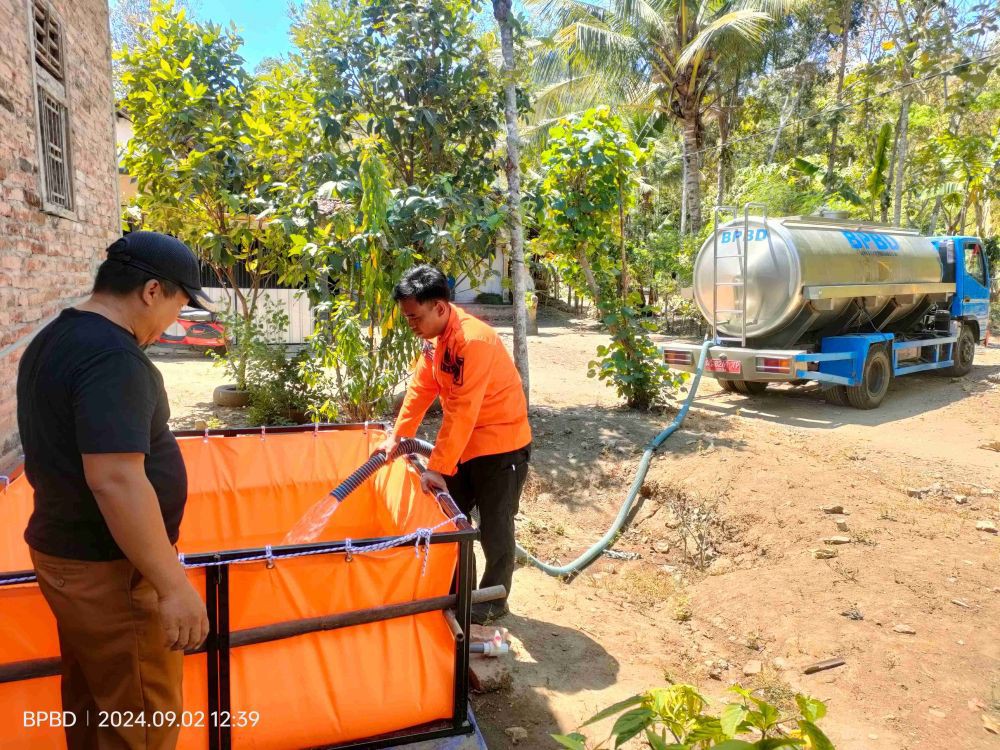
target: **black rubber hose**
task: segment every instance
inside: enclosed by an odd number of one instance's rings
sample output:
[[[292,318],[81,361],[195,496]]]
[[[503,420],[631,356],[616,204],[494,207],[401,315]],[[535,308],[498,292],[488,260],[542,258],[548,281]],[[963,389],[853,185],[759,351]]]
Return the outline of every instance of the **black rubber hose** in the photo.
[[[404,438],[399,443],[392,455],[388,457],[383,451],[378,451],[329,493],[340,502],[344,500],[388,462],[402,455],[415,454],[430,456],[433,445],[425,441],[414,438]]]

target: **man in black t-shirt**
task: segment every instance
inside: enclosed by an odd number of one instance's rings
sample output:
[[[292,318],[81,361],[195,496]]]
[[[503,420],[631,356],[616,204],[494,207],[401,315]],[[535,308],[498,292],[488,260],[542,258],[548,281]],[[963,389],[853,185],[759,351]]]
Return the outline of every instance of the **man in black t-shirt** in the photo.
[[[152,726],[156,712],[182,712],[181,687],[184,649],[200,646],[209,631],[205,605],[186,577],[175,548],[187,494],[187,477],[179,448],[168,427],[169,409],[161,375],[142,351],[169,327],[184,305],[212,306],[201,289],[198,262],[189,248],[177,239],[152,232],[134,232],[114,243],[97,273],[92,297],[47,325],[28,346],[20,364],[17,387],[19,429],[25,457],[25,473],[34,490],[34,510],[25,533],[42,592],[56,618],[63,664],[62,687],[63,709],[76,715],[76,723],[65,730],[69,750],[174,748],[180,726]],[[101,711],[128,712],[137,719],[129,726],[98,726]]]

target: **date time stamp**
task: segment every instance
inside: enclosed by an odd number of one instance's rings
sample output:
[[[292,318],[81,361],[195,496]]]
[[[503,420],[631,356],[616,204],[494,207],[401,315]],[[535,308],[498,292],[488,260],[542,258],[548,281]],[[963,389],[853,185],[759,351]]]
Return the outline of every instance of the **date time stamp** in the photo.
[[[94,726],[101,728],[130,728],[134,727],[151,728],[255,728],[261,719],[258,711],[161,711],[145,712],[88,710],[79,716],[75,712],[57,711],[25,711],[23,715],[23,727],[36,729],[57,727]]]

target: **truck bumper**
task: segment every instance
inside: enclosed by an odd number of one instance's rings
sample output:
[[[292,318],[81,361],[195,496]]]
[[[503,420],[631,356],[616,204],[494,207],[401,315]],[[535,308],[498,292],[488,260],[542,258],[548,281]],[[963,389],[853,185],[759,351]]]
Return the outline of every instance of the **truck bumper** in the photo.
[[[799,356],[810,353],[806,349],[787,350],[755,349],[716,345],[709,348],[703,375],[722,380],[733,380],[783,382],[805,379],[811,363],[798,360]],[[697,366],[702,344],[672,341],[661,343],[658,347],[665,362],[672,369],[687,372],[694,372]]]

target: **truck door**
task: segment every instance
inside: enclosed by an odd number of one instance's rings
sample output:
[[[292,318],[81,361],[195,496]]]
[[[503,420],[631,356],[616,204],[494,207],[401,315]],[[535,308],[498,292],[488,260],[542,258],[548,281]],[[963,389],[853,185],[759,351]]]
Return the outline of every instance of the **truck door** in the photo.
[[[986,268],[986,257],[979,240],[956,240],[956,248],[962,257],[956,258],[957,277],[956,282],[956,294],[959,304],[961,317],[978,319],[981,333],[985,333],[988,323],[989,301],[989,280]]]

